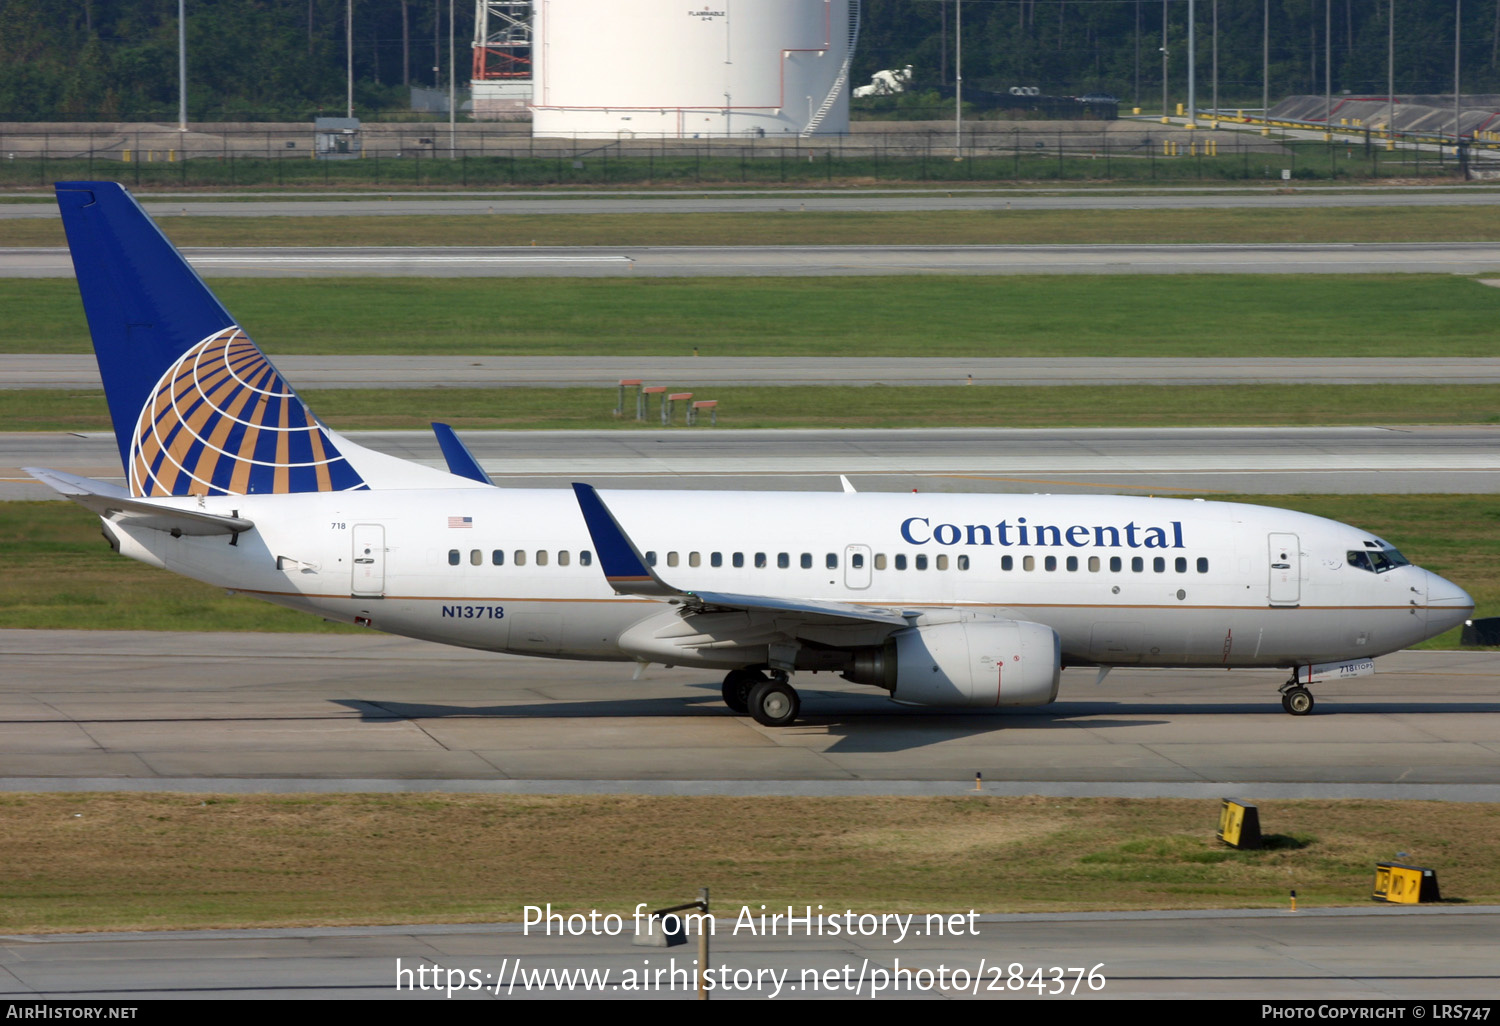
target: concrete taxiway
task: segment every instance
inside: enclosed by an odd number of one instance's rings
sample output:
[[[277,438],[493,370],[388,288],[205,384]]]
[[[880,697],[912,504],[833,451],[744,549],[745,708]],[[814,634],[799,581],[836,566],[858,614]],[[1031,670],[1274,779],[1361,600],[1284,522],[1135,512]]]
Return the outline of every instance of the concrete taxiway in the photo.
[[[183,256],[205,277],[392,276],[415,277],[601,277],[820,276],[940,274],[1241,274],[1480,273],[1500,271],[1500,243],[1430,243],[930,246],[490,247],[262,247],[183,248]],[[73,277],[73,268],[66,248],[37,247],[0,249],[0,277],[30,278]]]
[[[957,931],[919,914],[905,924],[839,908],[838,924],[855,923],[855,934],[819,935],[827,918],[793,936],[750,934],[736,908],[716,907],[709,952],[713,999],[981,999],[1065,1001],[1102,998],[1209,999],[1252,1001],[1435,1001],[1456,1018],[1455,1002],[1490,1003],[1500,988],[1492,944],[1500,910],[1490,907],[1376,908],[1229,912],[961,915]],[[444,1001],[464,999],[696,999],[696,941],[667,950],[631,946],[633,927],[626,917],[620,935],[540,936],[515,924],[174,932],[0,937],[0,1000],[111,1001],[125,1003],[164,998],[402,998]],[[816,909],[819,895],[797,898]]]
[[[1312,383],[1330,385],[1414,383],[1500,384],[1500,358],[1179,358],[1039,357],[1017,358],[947,357],[919,358],[756,357],[462,356],[363,355],[359,356],[270,355],[280,372],[303,389],[397,388],[610,387],[627,378],[670,383],[675,387],[834,385],[947,386],[967,384],[1005,386],[1118,386]],[[0,389],[101,389],[97,363],[92,355],[0,354]]]
[[[1500,717],[1475,714],[1500,712],[1500,655],[1478,651],[1404,652],[1381,658],[1375,676],[1316,685],[1316,714],[1294,718],[1282,712],[1277,693],[1285,671],[1117,669],[1098,685],[1093,670],[1065,671],[1058,704],[978,715],[908,708],[830,674],[798,674],[804,716],[792,728],[768,729],[723,707],[717,673],[652,667],[633,680],[634,665],[552,661],[460,650],[376,634],[297,635],[0,631],[0,787],[10,790],[362,791],[411,790],[776,794],[960,794],[972,791],[976,771],[995,793],[1220,797],[1227,786],[1252,798],[1308,796],[1500,800]]]
[[[1500,493],[1500,428],[1484,426],[1434,427],[1101,429],[991,429],[740,431],[708,428],[601,432],[463,431],[465,442],[487,471],[503,485],[563,486],[582,478],[604,487],[802,489],[837,486],[836,476],[846,473],[861,490],[1032,492],[1144,491],[1152,494],[1205,493]],[[0,433],[0,499],[48,499],[56,494],[21,472],[20,467],[37,465],[115,481],[122,477],[113,433],[33,433]],[[441,467],[443,460],[431,431],[348,432],[355,441],[393,455]],[[444,416],[436,404],[433,419]]]

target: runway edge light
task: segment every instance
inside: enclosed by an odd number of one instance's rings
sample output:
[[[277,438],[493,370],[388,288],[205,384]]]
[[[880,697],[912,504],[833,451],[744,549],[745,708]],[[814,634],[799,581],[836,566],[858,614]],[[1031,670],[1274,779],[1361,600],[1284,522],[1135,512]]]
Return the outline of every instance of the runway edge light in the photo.
[[[1252,850],[1261,848],[1261,834],[1257,807],[1241,801],[1230,799],[1222,799],[1220,818],[1217,836],[1219,840],[1239,850]]]
[[[1376,863],[1373,899],[1386,902],[1412,904],[1442,901],[1435,871],[1430,868],[1409,866],[1392,863]]]

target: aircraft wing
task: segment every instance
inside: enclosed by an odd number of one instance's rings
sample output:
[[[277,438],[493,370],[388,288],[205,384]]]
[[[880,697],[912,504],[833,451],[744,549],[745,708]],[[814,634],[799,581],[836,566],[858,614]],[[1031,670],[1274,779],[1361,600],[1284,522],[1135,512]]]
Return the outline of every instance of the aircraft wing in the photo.
[[[65,497],[105,518],[127,521],[133,526],[139,526],[171,533],[175,536],[237,535],[253,528],[255,524],[248,519],[175,508],[132,497],[125,489],[108,483],[56,470],[29,467],[23,469],[33,477],[51,487]]]
[[[802,614],[811,617],[845,621],[888,624],[902,628],[910,623],[907,615],[891,609],[838,602],[688,590],[669,585],[648,564],[592,486],[574,482],[573,487],[606,578],[617,593],[674,600],[700,608],[752,610]]]

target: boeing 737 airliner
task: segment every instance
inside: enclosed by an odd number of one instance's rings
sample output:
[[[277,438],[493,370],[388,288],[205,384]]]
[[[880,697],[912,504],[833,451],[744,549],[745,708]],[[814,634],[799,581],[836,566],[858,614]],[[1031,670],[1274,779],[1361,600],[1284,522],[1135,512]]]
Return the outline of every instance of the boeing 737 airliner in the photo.
[[[1419,642],[1464,621],[1473,602],[1460,587],[1408,563],[1391,544],[1355,527],[1295,512],[1249,505],[1136,497],[904,494],[798,493],[615,491],[496,488],[450,428],[435,424],[448,472],[359,447],[318,420],[126,191],[118,183],[58,183],[57,194],[125,471],[126,488],[46,469],[30,472],[99,515],[111,546],[125,555],[199,580],[322,616],[416,638],[498,652],[697,667],[722,672],[725,704],[767,726],[791,724],[800,712],[793,671],[833,671],[908,704],[973,708],[1038,705],[1054,700],[1064,666],[1279,667],[1291,672],[1280,693],[1288,713],[1307,714],[1315,680],[1371,672],[1373,657]]]

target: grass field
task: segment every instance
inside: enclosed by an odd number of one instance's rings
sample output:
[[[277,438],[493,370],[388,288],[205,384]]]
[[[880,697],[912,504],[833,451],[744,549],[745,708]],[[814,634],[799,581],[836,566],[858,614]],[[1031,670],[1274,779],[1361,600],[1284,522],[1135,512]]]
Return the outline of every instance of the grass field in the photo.
[[[674,355],[735,356],[864,356],[1454,357],[1495,355],[1494,325],[1500,317],[1500,290],[1454,275],[1186,275],[1180,276],[1060,275],[676,279],[221,279],[210,284],[265,351],[274,354]],[[88,353],[91,345],[75,284],[61,279],[0,279],[0,353]]]
[[[99,533],[97,517],[71,504],[52,502],[0,502],[0,628],[289,631],[359,631],[241,596],[229,597],[221,590],[182,578],[111,553]],[[1500,505],[1490,496],[1426,495],[1351,495],[1235,496],[1213,495],[1209,498],[1296,509],[1356,525],[1390,540],[1414,562],[1460,584],[1475,597],[1478,617],[1500,613]],[[1457,646],[1457,628],[1420,646],[1446,648]],[[942,490],[936,480],[929,489]]]
[[[277,217],[159,216],[157,223],[178,246],[606,246],[629,247],[693,245],[889,245],[1177,243],[1426,242],[1493,241],[1500,237],[1500,206],[1342,207],[1295,209],[1048,210],[833,212],[800,210],[796,196],[786,196],[784,211],[739,213],[355,215]],[[59,218],[0,220],[0,247],[66,245]]]
[[[990,427],[1012,428],[1469,424],[1500,423],[1500,389],[1490,385],[1244,385],[1228,386],[1001,386],[697,387],[696,399],[717,399],[720,429]],[[614,388],[525,388],[352,389],[298,390],[317,413],[337,429],[426,429],[434,419],[471,430],[490,429],[660,430],[657,406],[645,422],[612,416],[619,392]],[[0,431],[109,431],[109,413],[101,390],[16,390],[0,392]],[[684,416],[679,408],[673,422],[682,429]],[[694,430],[711,430],[705,422]]]
[[[708,885],[717,910],[811,904],[858,911],[991,912],[1097,909],[1286,907],[1288,890],[1296,889],[1300,908],[1369,905],[1375,863],[1407,851],[1406,862],[1436,868],[1446,903],[1500,903],[1500,805],[1353,801],[1279,801],[1258,803],[1267,849],[1238,853],[1216,842],[1217,801],[971,797],[930,799],[392,795],[232,796],[117,794],[0,795],[0,847],[7,869],[0,881],[0,933],[520,920],[524,905],[550,902],[556,912],[631,913],[638,901],[656,908],[686,900]]]

